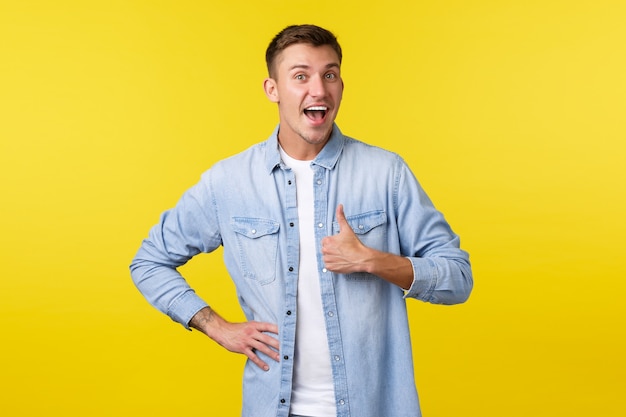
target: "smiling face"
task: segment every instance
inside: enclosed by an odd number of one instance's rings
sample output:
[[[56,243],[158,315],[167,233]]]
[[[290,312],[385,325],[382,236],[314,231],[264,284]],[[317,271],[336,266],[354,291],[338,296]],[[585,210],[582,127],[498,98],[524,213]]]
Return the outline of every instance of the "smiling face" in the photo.
[[[340,75],[340,60],[334,49],[328,45],[314,46],[309,44],[299,43],[287,47],[280,53],[275,62],[272,77],[265,80],[264,85],[266,94],[271,101],[278,104],[280,124],[279,141],[284,150],[291,156],[297,159],[313,159],[328,141],[341,102],[343,90],[343,82]]]

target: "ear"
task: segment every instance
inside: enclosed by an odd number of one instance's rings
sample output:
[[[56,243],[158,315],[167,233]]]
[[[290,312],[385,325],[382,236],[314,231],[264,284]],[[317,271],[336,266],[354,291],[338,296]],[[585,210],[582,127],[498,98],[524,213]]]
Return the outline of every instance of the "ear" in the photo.
[[[279,101],[277,86],[277,84],[275,80],[271,78],[267,78],[264,80],[263,87],[266,95],[271,102],[278,103]]]

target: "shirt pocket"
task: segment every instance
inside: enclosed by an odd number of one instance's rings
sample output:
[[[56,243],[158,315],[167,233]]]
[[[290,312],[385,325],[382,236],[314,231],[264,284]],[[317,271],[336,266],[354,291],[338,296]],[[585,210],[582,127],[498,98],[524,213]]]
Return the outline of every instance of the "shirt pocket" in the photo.
[[[237,217],[232,217],[231,224],[237,240],[240,267],[244,277],[258,282],[263,285],[273,282],[276,276],[276,266],[278,250],[278,239],[279,223],[273,220],[259,218]]]

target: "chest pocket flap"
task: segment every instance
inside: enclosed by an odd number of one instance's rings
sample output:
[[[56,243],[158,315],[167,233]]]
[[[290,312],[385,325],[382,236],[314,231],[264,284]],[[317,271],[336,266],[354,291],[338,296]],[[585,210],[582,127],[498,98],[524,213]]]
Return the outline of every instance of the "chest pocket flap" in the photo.
[[[387,218],[386,213],[381,210],[377,210],[355,215],[346,216],[346,220],[351,227],[355,234],[360,235],[367,234],[375,228],[382,225],[386,224]],[[338,222],[334,221],[333,224],[333,229],[338,232],[339,228]]]
[[[240,217],[234,217],[232,220],[232,225],[233,231],[248,238],[255,239],[271,234],[275,234],[279,228],[279,223],[271,220],[254,218]]]

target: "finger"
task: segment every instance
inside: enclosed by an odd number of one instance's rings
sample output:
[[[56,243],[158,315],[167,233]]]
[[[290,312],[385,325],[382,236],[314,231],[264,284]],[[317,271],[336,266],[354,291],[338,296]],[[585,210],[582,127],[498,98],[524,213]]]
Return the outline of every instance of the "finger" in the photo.
[[[265,322],[253,322],[258,335],[254,337],[257,343],[255,343],[253,347],[278,361],[279,340],[269,334],[274,334],[278,335],[278,326],[274,324]]]
[[[266,371],[270,370],[269,369],[269,365],[262,360],[260,359],[258,355],[256,355],[256,349],[252,348],[245,352],[246,356],[256,365],[260,368]]]
[[[339,204],[336,210],[336,214],[337,220],[339,224],[339,229],[340,233],[350,227],[345,216],[344,211],[343,204]]]
[[[255,348],[254,349],[256,354],[257,354],[261,353],[277,362],[280,360],[279,353],[274,349],[268,345],[261,342],[258,342],[254,344]]]
[[[325,253],[327,250],[327,246],[328,246],[330,242],[330,238],[331,237],[327,236],[323,238],[322,237],[321,245],[322,253]]]
[[[277,362],[281,361],[280,360],[279,353],[263,341],[259,340],[255,340],[251,343],[251,347],[245,353],[251,361],[261,368],[265,370],[269,370],[269,365],[260,358],[259,354],[263,354]],[[274,339],[268,336],[263,339],[268,339],[273,345],[278,346],[278,342]]]
[[[252,322],[255,326],[255,330],[259,332],[259,336],[255,338],[263,343],[272,347],[278,350],[279,346],[279,342],[276,338],[267,334],[269,333],[278,335],[278,326],[274,324],[265,322]]]
[[[279,341],[275,338],[271,336],[265,334],[261,334],[261,335],[258,339],[258,341],[265,345],[266,345],[276,350],[279,350]]]
[[[266,322],[253,322],[255,325],[256,330],[260,332],[266,332],[276,334],[278,334],[279,330],[278,331],[278,326],[274,324]]]

